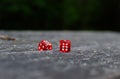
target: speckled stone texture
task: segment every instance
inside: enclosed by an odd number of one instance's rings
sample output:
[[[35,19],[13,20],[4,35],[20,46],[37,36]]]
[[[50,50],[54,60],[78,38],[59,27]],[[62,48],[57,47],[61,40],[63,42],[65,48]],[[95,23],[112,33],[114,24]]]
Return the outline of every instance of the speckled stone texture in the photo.
[[[1,36],[2,35],[7,35],[13,37],[14,37],[18,40],[14,41],[0,40],[0,79],[120,79],[120,34],[115,32],[82,32],[76,31],[78,32],[72,31],[0,31]],[[59,50],[59,40],[61,39],[67,39],[71,40],[72,48],[70,53],[60,53]],[[37,50],[37,47],[40,40],[43,40],[41,39],[45,39],[49,41],[53,44],[53,49],[54,50],[41,52]]]

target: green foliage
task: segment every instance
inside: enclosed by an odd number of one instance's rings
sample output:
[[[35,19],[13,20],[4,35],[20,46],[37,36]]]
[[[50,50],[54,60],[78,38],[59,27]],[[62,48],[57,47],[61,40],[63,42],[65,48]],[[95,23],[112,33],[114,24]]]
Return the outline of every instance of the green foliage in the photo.
[[[99,0],[86,0],[84,3],[84,0],[78,1],[80,0],[64,0],[64,14],[65,24],[68,25],[68,26],[73,24],[74,22],[78,21],[83,24],[82,25],[81,27],[86,28],[87,28],[91,25],[86,25],[88,24],[92,21],[97,19],[96,15],[97,16],[99,16],[100,10],[100,5],[101,5]]]
[[[63,29],[68,29],[69,27],[69,26],[73,25],[78,22],[82,23],[81,26],[81,27],[80,26],[77,28],[81,29],[79,28],[84,27],[87,26],[87,28],[89,27],[89,23],[92,21],[96,20],[98,18],[95,16],[98,16],[100,11],[99,12],[100,6],[101,5],[99,0],[64,0],[60,2],[60,1],[53,0],[49,1],[45,0],[0,0],[0,11],[3,12],[8,12],[8,14],[11,13],[16,14],[14,13],[20,12],[24,15],[23,18],[26,17],[26,19],[28,15],[33,16],[35,21],[34,21],[35,23],[38,22],[39,18],[41,18],[45,19],[44,22],[48,23],[43,25],[44,26],[47,28],[53,28],[57,27],[55,26],[54,25],[56,21],[56,24],[62,22],[60,23],[64,25],[60,26],[65,28]],[[28,18],[28,23],[30,23],[29,20],[32,20]],[[9,16],[13,16],[15,15],[11,15]],[[5,18],[4,16],[3,18]],[[38,17],[35,17],[36,16]]]
[[[45,0],[34,0],[33,3],[39,7],[46,7],[47,5]]]
[[[65,24],[69,25],[73,23],[79,19],[80,17],[81,19],[81,9],[77,7],[79,6],[76,5],[76,2],[73,0],[64,0],[64,18]]]

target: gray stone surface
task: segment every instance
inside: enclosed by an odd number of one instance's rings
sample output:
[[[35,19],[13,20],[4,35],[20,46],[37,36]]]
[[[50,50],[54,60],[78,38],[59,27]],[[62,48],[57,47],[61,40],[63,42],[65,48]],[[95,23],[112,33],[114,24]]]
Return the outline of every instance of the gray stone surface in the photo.
[[[37,32],[31,31],[0,31],[1,36],[2,35],[8,35],[17,38],[17,40],[15,41],[0,40],[0,79],[120,79],[120,35],[119,33],[111,32],[88,32],[60,31],[35,31]],[[72,44],[72,48],[70,53],[60,53],[59,50],[59,40],[62,39],[67,39],[71,40]],[[54,50],[41,52],[37,50],[37,47],[40,40],[44,39],[51,41],[53,45],[53,49]]]

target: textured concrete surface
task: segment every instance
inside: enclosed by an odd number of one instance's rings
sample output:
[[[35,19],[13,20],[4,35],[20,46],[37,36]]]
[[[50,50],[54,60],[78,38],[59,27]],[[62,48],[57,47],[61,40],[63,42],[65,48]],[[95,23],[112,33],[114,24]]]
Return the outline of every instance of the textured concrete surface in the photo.
[[[14,41],[0,40],[0,79],[120,79],[120,35],[119,33],[111,32],[88,32],[60,31],[45,31],[39,31],[35,32],[31,31],[4,31],[0,31],[1,36],[2,35],[6,35],[11,36],[16,38],[18,40]],[[62,39],[67,39],[71,40],[72,46],[71,52],[69,53],[64,54],[59,52],[59,40]],[[38,42],[43,39],[50,40],[53,45],[53,50],[50,51],[40,52],[37,49]]]

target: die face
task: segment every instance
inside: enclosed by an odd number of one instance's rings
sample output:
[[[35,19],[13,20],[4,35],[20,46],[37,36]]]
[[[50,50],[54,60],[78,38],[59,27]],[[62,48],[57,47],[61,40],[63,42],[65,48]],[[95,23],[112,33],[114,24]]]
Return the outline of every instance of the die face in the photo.
[[[44,40],[40,41],[40,43],[38,45],[38,49],[39,51],[52,50],[52,44],[46,40]]]
[[[47,48],[48,50],[52,50],[52,44],[48,44]]]
[[[65,53],[66,52],[70,52],[71,44],[70,40],[60,40],[60,51]]]
[[[42,51],[47,50],[47,46],[44,44],[40,43],[38,46],[38,50]]]
[[[38,49],[40,51],[44,51],[46,49],[43,49],[43,48],[39,46]]]

